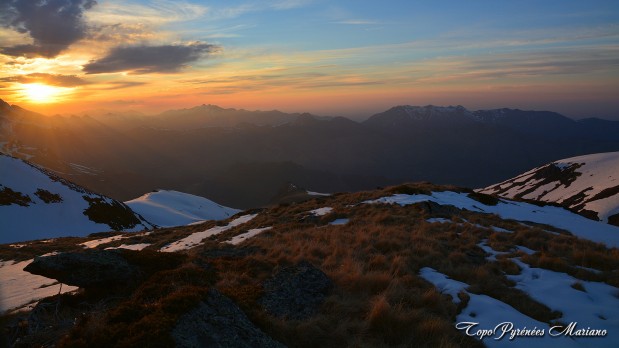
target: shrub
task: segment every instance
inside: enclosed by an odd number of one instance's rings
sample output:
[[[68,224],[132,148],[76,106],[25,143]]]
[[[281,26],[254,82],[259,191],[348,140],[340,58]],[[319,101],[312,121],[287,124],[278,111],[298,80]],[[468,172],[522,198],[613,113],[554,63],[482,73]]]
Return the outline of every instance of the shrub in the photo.
[[[9,205],[14,204],[22,206],[29,206],[32,201],[30,197],[20,192],[17,192],[8,187],[4,187],[0,192],[0,205]]]
[[[41,199],[43,201],[48,204],[51,203],[57,203],[62,202],[62,197],[58,194],[50,193],[52,192],[42,189],[38,189],[35,193],[35,195]]]

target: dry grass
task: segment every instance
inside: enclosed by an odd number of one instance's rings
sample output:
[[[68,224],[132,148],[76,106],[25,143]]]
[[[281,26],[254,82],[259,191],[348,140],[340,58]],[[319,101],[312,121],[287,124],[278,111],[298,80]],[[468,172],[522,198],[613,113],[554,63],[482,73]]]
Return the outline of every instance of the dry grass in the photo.
[[[202,245],[188,251],[189,257],[174,269],[156,272],[128,298],[101,316],[84,319],[64,342],[65,346],[78,346],[101,339],[111,346],[159,345],[170,342],[168,332],[178,316],[197,302],[208,287],[215,287],[235,301],[262,330],[290,347],[395,346],[444,347],[475,347],[481,344],[457,331],[452,323],[468,302],[469,295],[460,293],[461,304],[455,305],[450,296],[440,294],[433,285],[418,276],[420,268],[429,267],[470,285],[469,292],[491,296],[540,321],[554,322],[561,316],[515,288],[505,275],[520,273],[520,268],[508,258],[517,257],[529,265],[568,273],[579,279],[600,281],[619,286],[619,250],[580,240],[548,226],[528,226],[515,221],[506,221],[497,216],[453,209],[431,210],[421,204],[406,206],[359,203],[396,193],[426,193],[453,188],[422,183],[323,198],[268,208],[248,223],[212,237]],[[307,260],[325,273],[336,285],[316,315],[306,321],[282,320],[268,315],[259,304],[263,282],[281,267],[292,265]],[[154,250],[190,234],[215,226],[214,221],[200,225],[158,230],[147,236],[136,237],[132,242],[151,243]],[[236,247],[220,243],[250,229],[267,226],[274,227]],[[495,250],[506,253],[494,262],[486,261],[486,254],[478,246],[483,240]],[[333,208],[332,213],[319,217],[311,217],[310,210],[327,206]],[[456,223],[427,223],[431,217],[445,217]],[[338,226],[328,225],[337,218],[349,218],[349,224]],[[517,245],[537,251],[532,256],[516,250]],[[489,226],[501,227],[513,233],[494,232]],[[591,272],[575,266],[595,268],[602,273]],[[491,202],[489,197],[475,195],[475,199]],[[151,333],[151,339],[136,333],[143,331]],[[0,246],[0,256],[7,249]]]

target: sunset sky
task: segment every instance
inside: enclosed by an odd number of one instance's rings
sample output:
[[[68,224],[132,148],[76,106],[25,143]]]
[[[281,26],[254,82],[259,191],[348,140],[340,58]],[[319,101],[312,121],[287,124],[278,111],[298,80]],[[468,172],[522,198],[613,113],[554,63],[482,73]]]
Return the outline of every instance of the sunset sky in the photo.
[[[279,109],[284,111],[365,117],[395,105],[462,105],[470,109],[508,107],[557,111],[574,118],[597,116],[619,120],[619,1],[556,1],[411,1],[246,0],[242,1],[1,0],[0,11],[0,99],[46,114],[75,113],[96,110],[135,110],[150,113],[205,104],[252,109]]]

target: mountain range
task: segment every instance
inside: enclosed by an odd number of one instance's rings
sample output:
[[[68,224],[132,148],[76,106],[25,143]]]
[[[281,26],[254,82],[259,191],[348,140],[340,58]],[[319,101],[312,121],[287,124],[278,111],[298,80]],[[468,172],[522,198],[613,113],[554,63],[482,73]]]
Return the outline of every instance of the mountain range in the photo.
[[[128,113],[107,113],[92,115],[46,117],[3,102],[0,106],[0,151],[35,162],[64,178],[122,201],[162,188],[207,197],[227,206],[246,208],[267,205],[289,182],[316,192],[354,191],[410,181],[427,181],[474,187],[485,187],[556,159],[586,154],[619,150],[619,122],[597,119],[573,120],[553,112],[506,109],[470,111],[463,107],[415,106],[398,106],[359,122],[341,117],[322,117],[301,113],[289,114],[276,111],[248,111],[205,105],[189,109],[173,110],[150,116]]]
[[[350,193],[328,193],[343,187],[382,184],[398,178],[386,175],[416,170],[457,178],[458,174],[496,172],[498,163],[511,164],[518,138],[538,143],[537,150],[528,142],[520,143],[521,159],[555,153],[551,145],[564,145],[561,151],[615,146],[614,135],[599,129],[598,138],[579,132],[578,123],[556,114],[506,110],[471,112],[462,107],[396,107],[360,123],[343,118],[321,118],[305,114],[267,113],[270,121],[260,124],[217,125],[197,126],[200,116],[191,116],[181,129],[154,128],[146,116],[104,116],[105,122],[86,116],[46,118],[14,106],[3,107],[2,150],[38,163],[0,155],[0,215],[4,240],[0,242],[0,301],[0,321],[7,335],[0,338],[0,345],[76,347],[95,343],[104,346],[258,346],[262,347],[425,346],[501,347],[515,342],[468,336],[457,323],[474,323],[480,328],[492,328],[499,322],[511,322],[517,327],[567,332],[571,326],[605,331],[604,337],[517,337],[519,343],[531,346],[614,347],[618,337],[619,227],[613,225],[619,204],[616,179],[619,152],[599,153],[546,163],[514,178],[478,190],[426,183],[406,184]],[[61,176],[119,190],[134,182],[131,192],[155,185],[190,188],[195,191],[230,193],[230,201],[263,204],[261,208],[239,211],[195,195],[168,189],[142,191],[123,203],[75,184]],[[340,171],[362,163],[377,170],[347,175]],[[533,125],[561,130],[544,138]],[[196,110],[216,110],[216,115],[239,111],[205,106]],[[484,159],[476,151],[486,154],[508,152],[498,159]],[[334,190],[318,189],[321,179]],[[156,118],[173,124],[170,114]],[[240,110],[243,118],[260,114]],[[315,168],[299,164],[318,160]],[[475,170],[464,165],[470,161],[479,165]],[[219,176],[208,176],[219,167]]]

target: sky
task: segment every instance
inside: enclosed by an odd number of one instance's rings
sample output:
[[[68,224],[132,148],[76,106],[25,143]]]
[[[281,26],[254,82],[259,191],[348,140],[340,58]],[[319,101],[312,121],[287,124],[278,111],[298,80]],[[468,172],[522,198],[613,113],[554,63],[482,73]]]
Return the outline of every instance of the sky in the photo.
[[[600,117],[619,120],[619,2],[615,0],[512,1],[508,0],[429,0],[339,1],[335,0],[189,1],[155,0],[0,0],[0,99],[47,115],[130,110],[152,113],[207,104],[238,108],[300,112],[363,118],[396,105],[462,105],[472,110],[504,107],[556,111],[573,118]]]

